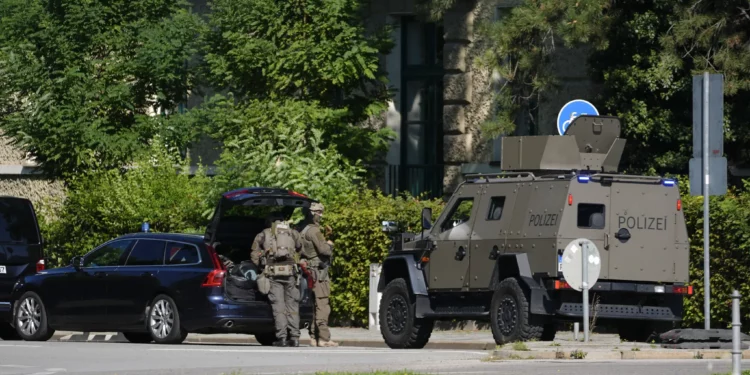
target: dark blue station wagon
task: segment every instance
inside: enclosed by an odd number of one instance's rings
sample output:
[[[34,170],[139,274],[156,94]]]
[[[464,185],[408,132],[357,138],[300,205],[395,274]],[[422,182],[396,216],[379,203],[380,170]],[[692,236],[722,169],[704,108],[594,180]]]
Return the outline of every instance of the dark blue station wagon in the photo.
[[[121,236],[105,243],[83,256],[73,258],[70,266],[43,271],[20,278],[13,291],[14,308],[13,324],[21,338],[28,341],[47,341],[56,330],[95,332],[122,332],[130,342],[175,344],[183,342],[188,333],[236,333],[253,334],[261,345],[270,345],[275,340],[273,315],[268,298],[254,289],[229,288],[232,278],[222,260],[232,259],[236,265],[249,258],[252,240],[265,226],[265,216],[277,210],[289,217],[297,207],[309,207],[312,200],[300,194],[280,189],[255,188],[237,190],[223,195],[205,235],[137,233]],[[300,280],[302,295],[300,306],[300,327],[308,326],[312,318],[312,303],[306,280],[303,275]]]

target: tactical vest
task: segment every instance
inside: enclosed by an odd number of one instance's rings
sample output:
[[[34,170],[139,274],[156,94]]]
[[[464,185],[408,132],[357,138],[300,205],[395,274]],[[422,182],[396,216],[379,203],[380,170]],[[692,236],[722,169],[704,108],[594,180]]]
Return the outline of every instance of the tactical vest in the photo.
[[[296,244],[290,228],[281,228],[274,226],[274,228],[266,229],[265,232],[263,248],[265,249],[265,254],[268,265],[281,264],[294,264],[295,244]],[[274,234],[274,229],[276,233]]]
[[[306,235],[309,230],[314,224],[309,224],[300,232],[303,245],[301,254],[303,259],[313,260],[312,259],[317,260],[318,255],[316,250],[312,241],[306,239]]]

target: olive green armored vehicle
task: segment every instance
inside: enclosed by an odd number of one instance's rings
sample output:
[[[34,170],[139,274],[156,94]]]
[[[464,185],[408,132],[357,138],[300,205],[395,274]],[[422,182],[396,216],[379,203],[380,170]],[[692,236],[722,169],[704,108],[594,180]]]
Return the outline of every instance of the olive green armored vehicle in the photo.
[[[379,313],[380,329],[386,343],[392,348],[420,348],[427,344],[436,320],[467,320],[488,321],[497,344],[531,340],[552,340],[562,323],[583,320],[582,293],[569,287],[562,270],[562,255],[566,246],[575,239],[586,238],[595,244],[601,258],[600,276],[589,292],[590,316],[596,318],[596,326],[617,328],[622,339],[630,341],[645,341],[653,334],[669,331],[682,320],[684,298],[692,294],[692,287],[688,285],[689,242],[676,181],[659,177],[618,174],[618,166],[626,142],[620,136],[621,125],[617,118],[604,116],[579,116],[562,136],[523,136],[502,138],[500,173],[467,175],[434,223],[429,208],[422,213],[422,233],[393,234],[393,246],[383,263],[378,290],[382,294]],[[390,231],[394,223],[384,222],[384,230]]]

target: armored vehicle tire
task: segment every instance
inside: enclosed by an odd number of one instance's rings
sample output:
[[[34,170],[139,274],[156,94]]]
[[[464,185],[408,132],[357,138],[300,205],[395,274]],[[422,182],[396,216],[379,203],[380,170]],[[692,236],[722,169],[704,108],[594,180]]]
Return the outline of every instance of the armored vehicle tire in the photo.
[[[512,342],[523,341],[538,340],[542,338],[544,330],[544,326],[532,325],[529,304],[525,294],[518,282],[515,278],[507,278],[501,282],[498,288],[494,293],[491,302],[490,317],[493,336],[497,344],[501,345]]]
[[[153,341],[152,337],[151,337],[150,333],[130,332],[123,332],[123,337],[131,343],[149,343]]]
[[[390,282],[384,290],[380,304],[379,317],[382,335],[387,345],[393,349],[421,349],[428,343],[434,326],[434,319],[416,318],[416,304],[409,291],[406,282],[402,277]]]
[[[255,334],[255,338],[257,342],[263,346],[270,346],[277,340],[276,336],[274,332],[268,332],[270,333]]]

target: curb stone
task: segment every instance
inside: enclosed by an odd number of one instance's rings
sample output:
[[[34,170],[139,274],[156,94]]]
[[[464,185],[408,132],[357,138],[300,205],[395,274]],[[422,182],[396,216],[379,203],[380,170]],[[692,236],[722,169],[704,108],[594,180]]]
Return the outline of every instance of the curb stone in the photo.
[[[731,352],[726,350],[717,350],[713,349],[705,350],[645,350],[641,351],[619,350],[605,351],[607,350],[601,350],[588,351],[578,349],[586,354],[583,360],[655,360],[678,359],[731,359]],[[553,351],[549,350],[543,351],[539,351],[493,350],[491,356],[491,360],[495,361],[504,360],[532,360],[536,359],[577,360],[582,360],[573,358],[573,354],[577,351],[571,349]],[[742,359],[750,359],[750,349],[742,352]]]
[[[56,341],[75,342],[107,342],[128,343],[127,339],[120,333],[113,332],[103,333],[99,332],[95,333],[78,332],[71,334],[65,334],[55,333],[51,339]],[[189,334],[184,343],[217,344],[259,344],[253,336],[239,335],[235,337],[205,335],[195,336]],[[491,350],[495,348],[495,344],[489,343],[465,342],[438,341],[428,342],[424,349],[478,350]],[[389,348],[383,341],[369,340],[345,340],[337,340],[340,346],[353,347],[378,348]],[[299,341],[302,346],[306,346],[306,338]]]

